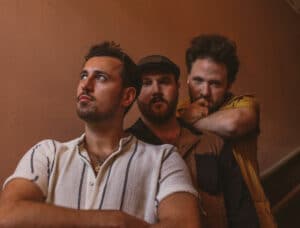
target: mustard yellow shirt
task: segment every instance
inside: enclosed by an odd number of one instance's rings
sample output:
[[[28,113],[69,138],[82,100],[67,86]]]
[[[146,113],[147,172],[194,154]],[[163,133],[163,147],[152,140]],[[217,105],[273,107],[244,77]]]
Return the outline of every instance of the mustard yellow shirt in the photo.
[[[259,219],[261,228],[272,228],[277,226],[272,215],[269,202],[265,195],[264,191],[260,182],[259,173],[258,163],[257,158],[257,140],[259,132],[259,123],[257,127],[254,131],[249,133],[242,137],[232,140],[232,143],[234,156],[239,166],[243,176],[243,178],[248,188],[255,206]],[[229,95],[219,110],[223,110],[237,108],[247,107],[255,109],[259,114],[259,105],[257,101],[254,96],[250,95],[245,95],[239,96]],[[178,105],[177,111],[185,107],[190,103],[184,102]],[[180,116],[180,112],[177,112],[177,115]]]

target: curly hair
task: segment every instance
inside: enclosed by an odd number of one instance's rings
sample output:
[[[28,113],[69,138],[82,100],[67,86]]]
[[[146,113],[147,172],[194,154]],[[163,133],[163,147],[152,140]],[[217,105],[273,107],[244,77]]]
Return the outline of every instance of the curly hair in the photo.
[[[198,59],[203,59],[208,58],[218,63],[223,64],[226,66],[228,78],[228,81],[230,84],[234,82],[236,78],[236,75],[239,69],[239,60],[237,55],[236,44],[232,41],[225,37],[221,35],[215,34],[207,34],[201,35],[196,37],[192,39],[190,46],[186,51],[186,55],[185,57],[187,69],[190,74],[193,63]]]
[[[136,90],[136,98],[139,94],[141,89],[141,83],[136,74],[137,72],[137,67],[133,60],[121,49],[120,45],[116,43],[113,41],[103,41],[105,42],[92,46],[89,50],[89,51],[85,57],[85,61],[87,61],[91,58],[94,57],[107,56],[116,58],[120,60],[123,64],[123,68],[121,74],[123,85],[124,88],[129,87],[134,87]],[[130,109],[131,105],[125,110],[125,113]]]

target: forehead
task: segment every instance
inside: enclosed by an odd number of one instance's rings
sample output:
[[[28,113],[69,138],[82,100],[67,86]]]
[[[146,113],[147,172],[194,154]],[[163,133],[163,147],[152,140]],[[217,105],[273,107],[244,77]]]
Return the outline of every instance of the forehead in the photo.
[[[225,65],[223,64],[218,63],[208,58],[204,58],[206,59],[197,59],[193,64],[191,69],[190,76],[195,77],[195,76],[203,78],[208,78],[223,79],[227,78],[227,70]]]
[[[166,79],[170,79],[175,81],[175,75],[171,73],[167,73],[153,72],[148,72],[150,73],[145,73],[141,75],[141,79],[144,80],[155,80]]]
[[[83,67],[83,70],[92,71],[98,70],[101,71],[105,72],[109,74],[120,74],[122,70],[123,66],[123,63],[118,59],[113,57],[105,56],[96,56],[98,57],[93,57],[86,61]]]

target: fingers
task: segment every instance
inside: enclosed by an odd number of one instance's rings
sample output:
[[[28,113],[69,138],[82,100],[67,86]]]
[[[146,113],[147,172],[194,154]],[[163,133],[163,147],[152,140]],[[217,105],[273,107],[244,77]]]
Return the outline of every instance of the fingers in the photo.
[[[193,103],[192,103],[187,111],[187,112],[191,112],[198,113],[196,114],[202,118],[205,117],[209,114],[208,102],[207,101],[203,99],[200,99],[198,100]]]
[[[207,100],[203,98],[201,98],[192,103],[194,104],[194,103],[200,106],[207,107],[208,107],[209,104]]]

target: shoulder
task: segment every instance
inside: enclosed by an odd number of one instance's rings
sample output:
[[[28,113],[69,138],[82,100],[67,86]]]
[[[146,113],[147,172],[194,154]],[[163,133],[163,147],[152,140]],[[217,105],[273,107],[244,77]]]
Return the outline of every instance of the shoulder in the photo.
[[[72,150],[82,141],[83,137],[83,136],[80,137],[69,141],[63,142],[62,142],[52,139],[46,139],[42,140],[33,146],[29,151],[34,152],[36,151],[47,154],[49,153],[54,154],[58,152],[59,151],[67,151]]]
[[[146,142],[141,140],[137,138],[138,147],[141,149],[139,150],[143,149],[145,151],[155,151],[156,155],[159,154],[166,153],[170,153],[177,152],[177,148],[173,145],[169,144],[163,144],[157,145]]]
[[[156,145],[145,142],[136,138],[137,142],[136,151],[138,156],[138,160],[143,161],[147,160],[147,163],[157,164],[161,164],[169,157],[181,157],[179,153],[177,148],[173,145],[169,144],[164,144]]]
[[[181,137],[179,144],[180,144],[179,149],[181,153],[185,154],[184,150],[185,151],[189,151],[191,150],[195,152],[193,153],[200,154],[213,154],[215,155],[220,154],[224,146],[224,139],[218,135],[210,131],[205,130],[201,130],[201,132],[196,132],[184,125],[182,125],[183,129]]]
[[[202,131],[200,136],[199,138],[199,142],[197,143],[196,152],[196,153],[201,154],[208,154],[219,155],[221,152],[225,144],[224,139],[212,132],[208,131]]]
[[[136,137],[137,138],[145,142],[146,142],[157,145],[163,144],[159,138],[149,129],[143,121],[139,118],[131,127],[125,130],[126,132],[130,133]]]
[[[221,108],[221,109],[238,108],[247,107],[251,107],[258,108],[259,106],[259,104],[255,96],[251,94],[246,94],[244,95],[231,95],[224,104]]]

